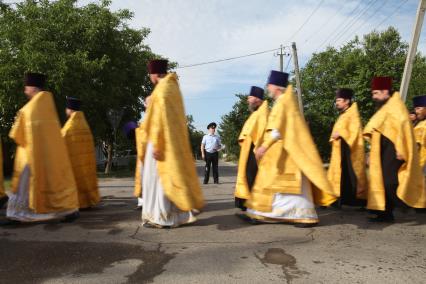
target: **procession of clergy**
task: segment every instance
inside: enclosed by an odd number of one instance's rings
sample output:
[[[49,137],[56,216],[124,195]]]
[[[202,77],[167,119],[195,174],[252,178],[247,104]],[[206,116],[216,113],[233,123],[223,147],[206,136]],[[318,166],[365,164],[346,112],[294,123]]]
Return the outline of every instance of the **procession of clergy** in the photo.
[[[373,77],[371,84],[372,98],[376,105],[376,112],[363,130],[357,105],[352,89],[342,88],[336,91],[335,105],[340,114],[333,128],[330,140],[332,152],[327,173],[299,106],[287,73],[272,71],[268,77],[266,94],[274,102],[271,110],[262,88],[252,87],[247,99],[251,114],[245,123],[238,140],[241,147],[234,203],[243,211],[236,215],[251,224],[274,223],[289,223],[299,227],[314,227],[319,221],[315,206],[339,208],[343,205],[365,207],[376,216],[369,219],[375,222],[393,222],[393,208],[400,206],[421,209],[426,207],[425,169],[426,157],[426,96],[415,97],[413,101],[417,122],[414,128],[405,105],[397,92],[392,92],[392,79],[388,77]],[[79,210],[96,206],[100,201],[97,179],[93,136],[81,110],[81,101],[77,98],[67,97],[66,113],[69,119],[61,130],[52,94],[45,90],[46,76],[38,73],[26,73],[25,78],[25,93],[29,102],[19,110],[9,135],[17,145],[10,195],[4,193],[2,176],[0,176],[0,208],[7,203],[7,221],[2,221],[3,225],[52,220],[71,222],[79,217]],[[136,139],[137,161],[134,192],[142,208],[142,225],[149,228],[171,228],[195,222],[205,205],[190,145],[183,102],[176,73],[167,73],[168,65],[167,60],[151,60],[148,65],[150,79],[155,87],[151,95],[145,99],[146,112],[142,124],[128,123],[123,127],[128,137]],[[369,155],[366,159],[364,139],[369,142]]]

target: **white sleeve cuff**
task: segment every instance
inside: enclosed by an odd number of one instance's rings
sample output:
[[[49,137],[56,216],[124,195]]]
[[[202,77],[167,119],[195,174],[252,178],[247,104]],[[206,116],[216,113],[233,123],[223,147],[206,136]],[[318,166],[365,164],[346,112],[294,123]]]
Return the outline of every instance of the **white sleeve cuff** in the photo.
[[[280,132],[276,129],[272,129],[271,133],[271,137],[275,140],[278,140],[282,138]]]

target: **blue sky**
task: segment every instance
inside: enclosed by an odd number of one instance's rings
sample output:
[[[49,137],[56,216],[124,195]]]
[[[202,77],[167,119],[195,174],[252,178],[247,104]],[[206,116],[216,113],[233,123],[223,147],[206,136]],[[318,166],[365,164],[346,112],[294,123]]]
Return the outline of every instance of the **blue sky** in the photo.
[[[375,29],[382,30],[392,25],[398,29],[405,41],[409,41],[419,0],[248,0],[112,0],[112,10],[128,9],[134,12],[134,17],[130,24],[134,28],[150,27],[151,33],[146,41],[154,52],[177,62],[182,66],[202,62],[231,57],[277,48],[282,44],[289,45],[292,41],[296,41],[301,67],[309,59],[313,52],[324,50],[327,45],[338,47],[358,35],[362,35]],[[229,112],[236,100],[234,93],[247,93],[252,85],[264,86],[270,69],[279,69],[279,58],[270,52],[264,54],[235,60],[189,68],[177,69],[185,102],[186,112],[194,116],[196,127],[204,131],[207,124],[212,121],[220,122],[221,116]],[[422,52],[426,49],[426,30],[421,36],[419,48]],[[80,5],[97,1],[79,0]],[[294,68],[291,61],[287,72]],[[290,58],[286,57],[284,63],[285,67]],[[315,9],[313,16],[305,22]],[[388,16],[397,11],[393,16]]]

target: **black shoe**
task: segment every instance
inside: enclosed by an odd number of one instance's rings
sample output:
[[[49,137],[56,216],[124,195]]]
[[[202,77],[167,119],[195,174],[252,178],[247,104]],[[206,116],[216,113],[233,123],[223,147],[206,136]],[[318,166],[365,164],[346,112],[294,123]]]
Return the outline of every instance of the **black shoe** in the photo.
[[[394,221],[394,216],[391,214],[382,214],[375,217],[373,217],[369,218],[369,222],[376,223],[393,223]]]
[[[8,202],[9,198],[8,196],[3,196],[5,197],[0,198],[0,209],[2,209],[6,204]]]
[[[361,207],[354,210],[357,212],[364,212],[368,210],[364,207]]]
[[[96,208],[92,207],[88,207],[84,208],[79,208],[80,213],[81,211],[85,212],[86,211],[92,211]]]
[[[142,206],[138,206],[133,209],[135,211],[142,211]]]
[[[338,201],[333,202],[330,206],[329,208],[335,210],[341,210],[342,208],[341,203],[340,205],[340,200],[336,200]]]
[[[256,225],[263,224],[263,222],[257,220],[250,217],[245,214],[235,214],[237,217],[246,222],[252,225]]]
[[[204,181],[203,184],[208,184],[208,182]]]
[[[415,208],[415,212],[418,214],[426,214],[426,208]]]
[[[71,223],[73,222],[80,217],[80,215],[78,211],[73,213],[72,213],[65,216],[60,222],[63,223]]]
[[[219,184],[219,182],[217,181],[215,181],[214,184]]]
[[[21,222],[16,220],[8,219],[4,220],[1,220],[0,222],[0,226],[5,226],[16,225],[21,224]]]
[[[294,227],[301,228],[309,228],[314,227],[318,225],[318,223],[298,223],[294,224]]]
[[[144,228],[157,229],[169,229],[172,227],[168,226],[163,226],[150,223],[144,223],[143,226]]]

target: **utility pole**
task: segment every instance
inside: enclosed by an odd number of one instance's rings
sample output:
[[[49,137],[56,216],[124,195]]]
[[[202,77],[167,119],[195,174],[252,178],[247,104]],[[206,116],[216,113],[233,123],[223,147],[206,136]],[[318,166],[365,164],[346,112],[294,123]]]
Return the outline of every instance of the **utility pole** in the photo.
[[[275,54],[275,56],[279,56],[280,58],[280,71],[283,72],[283,60],[284,56],[288,55],[285,52],[284,54],[284,49],[283,45],[280,45],[280,51]]]
[[[297,94],[299,106],[300,111],[303,116],[303,108],[302,93],[300,76],[298,60],[296,44],[294,41],[292,44],[292,55],[294,64],[294,68],[296,79]]]
[[[409,48],[405,64],[400,90],[400,94],[403,101],[405,102],[407,97],[408,89],[411,77],[412,70],[417,50],[417,48],[421,31],[425,13],[426,9],[426,0],[419,0],[419,4],[416,16],[416,19]]]

